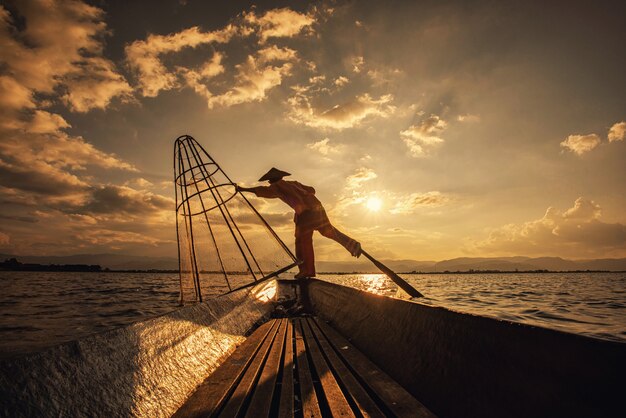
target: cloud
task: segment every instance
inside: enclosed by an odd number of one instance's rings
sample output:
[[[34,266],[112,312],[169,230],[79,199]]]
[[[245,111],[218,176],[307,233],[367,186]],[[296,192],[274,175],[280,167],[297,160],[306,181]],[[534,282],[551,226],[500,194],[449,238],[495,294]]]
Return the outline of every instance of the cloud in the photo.
[[[583,220],[581,221],[599,219],[601,215],[601,209],[599,205],[592,201],[579,197],[575,202],[574,206],[565,211],[562,215],[564,219],[575,220]]]
[[[331,144],[329,138],[325,138],[316,142],[307,144],[307,148],[316,151],[325,156],[328,156],[332,154],[336,154],[340,152],[343,147],[339,144],[337,145]]]
[[[35,104],[33,98],[33,92],[29,89],[15,80],[15,78],[4,75],[0,75],[0,107],[3,111],[2,113],[18,110],[25,108],[34,108]]]
[[[54,95],[59,87],[68,91],[64,100],[73,110],[86,111],[94,107],[105,108],[114,96],[128,96],[131,89],[122,76],[116,72],[114,64],[102,56],[103,49],[102,38],[107,34],[103,10],[76,0],[66,1],[37,1],[17,2],[14,6],[26,25],[16,25],[8,11],[0,6],[0,62],[4,63],[4,73],[13,79],[13,90],[16,91],[16,83],[21,87],[20,95],[15,99],[21,102],[19,107],[34,107],[26,101],[33,96],[33,92]]]
[[[448,203],[450,200],[449,196],[444,195],[438,191],[430,191],[432,192],[420,193],[412,193],[407,196],[400,197],[394,207],[390,211],[390,213],[397,214],[411,214],[420,208],[427,207],[434,207],[441,206]]]
[[[207,100],[207,104],[210,110],[217,105],[227,107],[245,103],[264,100],[269,90],[281,84],[284,77],[291,74],[292,63],[284,61],[296,60],[296,52],[292,49],[273,46],[258,51],[256,56],[250,55],[244,63],[235,66],[237,73],[234,79],[234,85],[222,94],[214,95],[203,81],[220,71],[218,67],[221,58],[214,59],[203,67],[204,73],[192,70],[179,69],[184,75],[187,85]],[[281,66],[274,66],[269,63],[283,62]]]
[[[6,250],[19,254],[47,253],[52,254],[70,254],[91,252],[122,251],[135,252],[145,250],[145,246],[153,246],[166,247],[168,252],[174,251],[175,236],[170,228],[165,227],[164,223],[153,218],[137,217],[125,223],[115,219],[108,221],[106,217],[67,213],[58,210],[48,209],[32,214],[42,220],[34,227],[27,227],[28,234],[24,234],[25,228],[17,223],[6,223],[7,232],[11,237],[11,241],[6,246]]]
[[[114,64],[110,61],[101,57],[89,57],[76,64],[77,69],[66,76],[64,83],[67,89],[67,93],[61,97],[71,110],[83,113],[95,108],[103,109],[107,108],[113,98],[119,97],[123,101],[127,102],[132,100],[132,92],[133,90],[123,77],[115,71]]]
[[[267,40],[273,38],[296,36],[315,22],[315,17],[284,8],[270,10],[258,17],[253,10],[218,30],[206,32],[197,27],[193,27],[167,35],[150,34],[146,39],[133,42],[125,48],[126,58],[129,67],[137,77],[139,90],[144,97],[156,97],[160,91],[169,90],[187,85],[207,100],[210,108],[216,105],[229,106],[246,102],[262,100],[268,90],[280,84],[283,77],[289,74],[292,65],[270,66],[270,62],[281,61],[286,62],[296,60],[295,51],[288,48],[280,48],[276,46],[263,47]],[[209,61],[199,69],[192,69],[180,64],[174,69],[168,68],[164,62],[165,56],[169,57],[187,48],[198,48],[205,45],[227,44],[236,36],[247,37],[255,33],[258,34],[260,50],[248,55],[245,61],[235,66],[236,74],[234,83],[225,93],[215,95],[204,82],[218,75],[226,72],[222,62],[225,55],[217,50],[213,56],[213,61]]]
[[[579,156],[594,149],[600,145],[602,141],[599,135],[593,133],[586,135],[570,135],[560,143],[561,147],[565,148],[575,153]],[[607,137],[609,142],[623,141],[626,136],[626,122],[617,122],[609,130]]]
[[[383,66],[379,68],[372,68],[367,71],[367,75],[372,81],[376,85],[381,85],[386,84],[391,82],[404,72],[397,68],[388,68]]]
[[[5,187],[11,189],[34,193],[46,196],[64,196],[68,197],[72,194],[81,193],[87,188],[88,184],[74,175],[59,168],[40,160],[31,160],[28,164],[14,163],[0,159],[0,184]],[[20,196],[18,202],[23,201]]]
[[[565,140],[560,143],[561,147],[568,149],[578,155],[581,155],[592,150],[598,146],[601,142],[600,137],[595,134],[589,134],[587,135],[569,135]]]
[[[88,185],[82,192],[81,198],[73,202],[66,201],[56,204],[52,199],[59,196],[49,196],[50,200],[42,200],[40,194],[36,210],[29,213],[30,217],[40,221],[35,228],[29,228],[28,233],[24,235],[24,227],[20,223],[24,208],[18,205],[5,205],[7,213],[4,218],[16,221],[6,223],[7,231],[13,238],[10,247],[11,251],[18,253],[46,252],[55,253],[70,253],[92,251],[129,250],[138,251],[145,250],[146,245],[171,246],[175,238],[172,230],[174,201],[170,198],[157,195],[147,191],[135,190],[128,187],[113,185]],[[8,195],[0,190],[0,196]],[[17,195],[23,197],[24,192]]]
[[[58,78],[74,70],[74,62],[79,61],[83,52],[98,53],[102,48],[96,37],[106,29],[106,25],[101,21],[103,14],[102,10],[85,4],[79,1],[48,2],[33,1],[16,3],[17,10],[26,23],[23,30],[19,31],[13,24],[12,18],[6,9],[0,9],[0,60],[6,63],[8,72],[21,84],[30,89],[46,93],[52,93]],[[26,43],[19,42],[23,39]]]
[[[152,188],[155,186],[153,183],[146,179],[141,177],[139,177],[126,181],[123,185],[127,187],[145,189]],[[169,186],[172,184],[168,180],[167,185]]]
[[[150,34],[145,41],[136,41],[125,47],[126,57],[129,67],[137,75],[139,87],[144,97],[155,97],[163,90],[168,90],[179,86],[178,78],[176,73],[167,69],[161,60],[161,56],[170,53],[178,52],[186,48],[195,48],[199,46],[214,43],[226,43],[240,31],[235,25],[230,24],[221,30],[204,32],[197,27],[191,27],[180,32],[168,35],[158,35]]]
[[[70,126],[61,116],[37,109],[28,120],[17,122],[18,127],[11,129],[0,129],[0,193],[5,201],[27,205],[58,205],[62,204],[73,205],[79,204],[84,200],[90,186],[90,178],[82,173],[90,167],[100,167],[106,169],[118,169],[128,171],[137,171],[132,165],[121,160],[116,156],[99,150],[81,137],[71,136],[61,130]]]
[[[131,68],[135,71],[139,79],[139,87],[145,97],[156,97],[160,91],[187,86],[206,99],[208,107],[222,106],[226,107],[249,102],[264,100],[269,90],[281,84],[284,77],[290,75],[293,63],[297,61],[296,51],[287,47],[281,48],[274,45],[260,49],[254,54],[248,55],[245,61],[234,66],[235,73],[232,82],[228,82],[226,89],[223,93],[217,94],[212,90],[219,88],[223,90],[224,81],[212,88],[209,83],[214,77],[227,72],[223,62],[225,54],[218,51],[214,53],[211,59],[206,61],[198,68],[189,68],[179,65],[174,69],[168,70],[159,57],[166,52],[171,53],[209,43],[227,43],[235,34],[244,33],[241,29],[232,24],[220,31],[201,33],[198,28],[191,28],[169,36],[150,35],[146,41],[137,41],[126,48],[127,59]]]
[[[376,173],[371,169],[363,167],[360,167],[351,175],[346,178],[346,188],[351,191],[360,188],[364,183],[374,179],[378,177]]]
[[[42,109],[58,103],[66,103],[71,110],[84,112],[95,107],[105,108],[114,97],[124,97],[130,94],[130,87],[121,75],[116,73],[114,64],[102,56],[103,47],[102,39],[106,34],[106,24],[102,21],[104,14],[101,10],[78,1],[29,1],[15,3],[15,10],[21,19],[17,25],[8,11],[0,6],[0,58],[3,74],[0,78],[0,192],[3,201],[21,205],[77,205],[84,201],[89,191],[91,179],[84,171],[89,167],[95,166],[107,169],[136,170],[132,165],[121,160],[116,156],[99,150],[79,136],[73,136],[64,131],[71,126],[62,116]]]
[[[608,138],[609,142],[620,141],[624,140],[626,137],[626,122],[622,121],[622,122],[615,123],[610,129],[608,133]]]
[[[35,217],[31,216],[15,215],[8,215],[0,214],[0,219],[11,220],[20,222],[31,223],[35,223],[39,222],[39,219]]]
[[[264,100],[269,90],[281,84],[284,77],[291,75],[292,63],[283,61],[296,60],[296,52],[290,49],[273,46],[258,51],[257,57],[250,55],[244,63],[235,66],[237,72],[234,85],[221,95],[213,95],[206,89],[203,94],[207,100],[207,104],[210,109],[217,105],[226,107],[249,102]],[[282,65],[273,66],[268,64],[276,61],[283,62]],[[196,92],[200,92],[197,88]]]
[[[46,111],[36,110],[34,113],[29,125],[27,126],[27,130],[29,133],[42,134],[52,134],[59,133],[60,130],[70,127],[69,123],[61,116],[57,114],[53,114]]]
[[[170,241],[157,238],[144,234],[133,232],[101,229],[95,230],[85,229],[72,235],[72,237],[74,242],[79,242],[83,245],[88,244],[94,246],[105,246],[109,247],[117,245],[127,246],[130,244],[138,244],[154,246],[170,242]]]
[[[363,57],[361,56],[357,56],[352,58],[350,62],[352,66],[352,71],[355,73],[360,73],[362,70],[364,66],[365,62]]]
[[[338,87],[342,87],[350,82],[348,78],[343,76],[340,76],[336,78],[333,83]]]
[[[118,169],[130,171],[138,171],[132,165],[121,160],[113,154],[102,152],[79,136],[71,136],[61,131],[54,131],[55,127],[63,128],[67,124],[60,116],[38,111],[29,122],[25,123],[22,129],[13,131],[2,132],[3,140],[0,144],[0,156],[21,163],[26,170],[32,162],[39,161],[58,168],[68,168],[74,170],[84,170],[88,165],[97,166],[107,169]]]
[[[91,195],[85,205],[75,211],[75,213],[90,214],[129,214],[138,216],[165,211],[172,211],[175,203],[172,199],[147,191],[139,191],[126,186],[108,185],[94,187],[91,191]]]
[[[261,43],[265,43],[269,38],[286,37],[292,37],[298,34],[304,29],[311,26],[315,21],[313,16],[296,12],[287,8],[275,9],[267,11],[266,13],[259,17],[253,12],[247,13],[244,19],[249,23],[258,26],[258,34]]]
[[[385,118],[390,116],[395,110],[395,106],[390,104],[393,99],[393,95],[383,95],[376,99],[372,98],[368,93],[356,97],[352,100],[325,110],[315,108],[311,103],[311,99],[307,94],[307,90],[301,90],[288,100],[290,107],[289,118],[296,123],[315,128],[343,130],[357,126],[365,120],[372,117],[380,117]]]
[[[457,121],[462,122],[473,123],[480,122],[480,117],[479,115],[471,114],[467,113],[469,114],[462,114],[457,116]]]
[[[439,136],[447,127],[447,123],[436,115],[432,114],[417,125],[412,125],[408,128],[400,132],[400,135],[409,150],[409,154],[414,157],[426,157],[434,147],[445,141]]]
[[[624,248],[626,248],[626,225],[618,223],[606,223],[601,221],[601,207],[593,201],[579,196],[572,207],[563,212],[553,207],[548,208],[544,216],[540,219],[518,224],[506,225],[491,232],[487,239],[476,244],[477,249],[494,253],[541,255],[551,254],[576,258],[587,257],[607,256],[613,254],[617,256],[624,256]]]

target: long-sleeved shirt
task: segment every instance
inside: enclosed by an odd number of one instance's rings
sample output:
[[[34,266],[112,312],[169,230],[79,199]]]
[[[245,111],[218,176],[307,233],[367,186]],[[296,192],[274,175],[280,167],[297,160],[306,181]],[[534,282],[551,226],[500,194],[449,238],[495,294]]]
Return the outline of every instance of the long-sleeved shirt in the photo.
[[[315,188],[304,185],[296,181],[291,181],[279,180],[267,186],[259,186],[248,189],[259,197],[270,198],[278,198],[294,209],[297,215],[307,210],[318,209],[322,207],[321,203],[315,196]]]

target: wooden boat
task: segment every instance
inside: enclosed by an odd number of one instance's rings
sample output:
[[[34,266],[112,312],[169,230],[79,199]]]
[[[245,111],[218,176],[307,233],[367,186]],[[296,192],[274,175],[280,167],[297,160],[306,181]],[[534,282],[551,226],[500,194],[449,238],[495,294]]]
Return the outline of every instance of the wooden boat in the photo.
[[[305,281],[271,280],[238,292],[182,308],[170,314],[55,347],[47,351],[0,363],[0,416],[215,416],[277,416],[277,411],[293,408],[293,416],[381,416],[500,417],[601,417],[622,416],[626,351],[625,344],[467,314],[369,293],[313,278]],[[288,319],[291,329],[285,323],[272,329],[272,321],[295,296],[309,314]],[[284,395],[292,370],[296,378],[292,396]],[[217,401],[201,394],[208,389],[220,395]],[[298,374],[309,369],[310,386]],[[285,367],[291,357],[296,369]]]
[[[277,298],[285,299],[293,290],[313,317],[289,319],[296,330],[294,345],[287,343],[277,352],[260,350],[266,366],[228,374],[229,381],[209,379],[176,416],[210,416],[221,412],[228,416],[234,411],[251,416],[262,416],[261,410],[269,412],[264,416],[274,416],[287,400],[284,380],[291,363],[302,364],[321,380],[320,388],[307,395],[312,389],[301,382],[299,388],[303,416],[331,415],[336,416],[376,416],[376,412],[367,411],[354,393],[362,389],[383,416],[500,417],[619,416],[623,410],[622,398],[626,368],[626,345],[547,329],[456,312],[450,310],[372,294],[320,280],[313,279],[304,281],[277,281]],[[348,346],[366,357],[380,372],[370,371],[357,360],[341,353]],[[388,397],[380,394],[381,376],[392,395],[400,391],[394,411]],[[220,392],[219,400],[208,401],[207,388],[214,394]],[[225,360],[227,369],[234,360],[240,366],[242,359]],[[312,340],[298,347],[300,337]],[[346,368],[353,373],[354,377],[344,376]],[[263,393],[265,404],[257,398]],[[352,388],[351,383],[357,382],[357,390]],[[246,363],[251,369],[259,365]],[[297,353],[294,360],[290,347]]]
[[[626,367],[626,344],[600,340],[423,305],[415,301],[385,297],[315,279],[297,281],[276,278],[299,263],[291,251],[199,143],[187,135],[175,141],[175,182],[181,301],[193,302],[172,313],[52,348],[44,352],[0,362],[0,416],[179,417],[215,416],[284,417],[346,416],[459,417],[594,417],[623,416]],[[415,296],[421,295],[366,252],[362,253],[400,286]]]

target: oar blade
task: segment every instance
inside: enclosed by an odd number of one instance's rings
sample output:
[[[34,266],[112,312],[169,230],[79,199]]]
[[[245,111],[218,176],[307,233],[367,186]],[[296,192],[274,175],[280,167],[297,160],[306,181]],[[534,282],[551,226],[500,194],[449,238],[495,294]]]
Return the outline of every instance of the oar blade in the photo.
[[[374,258],[365,251],[361,250],[362,255],[363,255],[367,258],[375,265],[385,274],[397,285],[412,298],[416,298],[423,297],[423,294],[422,294],[414,288],[407,282],[386,266]]]

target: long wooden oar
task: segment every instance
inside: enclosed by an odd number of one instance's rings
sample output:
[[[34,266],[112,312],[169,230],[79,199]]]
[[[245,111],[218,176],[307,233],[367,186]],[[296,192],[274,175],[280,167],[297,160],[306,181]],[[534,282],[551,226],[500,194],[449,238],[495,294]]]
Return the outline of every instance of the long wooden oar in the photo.
[[[402,289],[411,297],[424,297],[421,293],[415,289],[408,283],[394,272],[386,266],[374,258],[365,251],[361,249],[361,254],[367,258],[375,265],[395,283]]]

